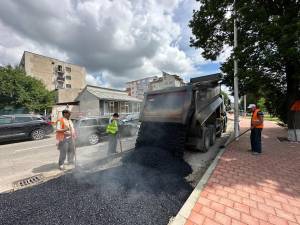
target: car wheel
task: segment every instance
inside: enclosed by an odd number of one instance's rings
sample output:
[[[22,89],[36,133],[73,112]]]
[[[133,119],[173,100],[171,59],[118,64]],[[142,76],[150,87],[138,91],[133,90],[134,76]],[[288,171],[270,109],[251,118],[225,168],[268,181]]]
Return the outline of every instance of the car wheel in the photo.
[[[31,136],[32,140],[40,140],[44,138],[45,136],[45,131],[42,129],[37,129],[31,132]]]
[[[90,145],[93,145],[98,144],[100,139],[99,140],[99,135],[95,134],[91,134],[90,136],[89,134],[88,141]]]

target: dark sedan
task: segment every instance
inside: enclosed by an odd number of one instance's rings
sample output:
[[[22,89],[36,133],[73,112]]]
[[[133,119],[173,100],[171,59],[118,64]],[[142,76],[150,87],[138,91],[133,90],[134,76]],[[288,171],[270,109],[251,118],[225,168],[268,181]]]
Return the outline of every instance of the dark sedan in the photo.
[[[53,132],[54,129],[50,123],[46,121],[40,116],[28,114],[18,114],[16,115],[0,115],[0,142],[7,141],[23,139],[27,139],[38,140],[43,139],[47,135]]]
[[[87,143],[91,145],[93,145],[99,143],[101,139],[107,136],[106,132],[106,128],[109,122],[109,118],[93,117],[84,117],[82,118],[72,118],[76,132],[77,138],[77,142],[82,143]],[[132,136],[136,134],[138,130],[138,124],[120,121],[119,124],[119,133],[121,137],[125,137]]]

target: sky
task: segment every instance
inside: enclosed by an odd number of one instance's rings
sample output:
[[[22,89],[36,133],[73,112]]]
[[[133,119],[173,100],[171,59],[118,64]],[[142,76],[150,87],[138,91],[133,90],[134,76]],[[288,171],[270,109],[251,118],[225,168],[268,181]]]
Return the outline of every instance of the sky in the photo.
[[[201,56],[201,49],[194,49],[189,46],[189,41],[192,34],[188,24],[192,16],[193,9],[199,9],[199,3],[194,0],[50,0],[1,0],[0,5],[0,65],[18,65],[25,50],[84,66],[87,72],[87,83],[115,88],[125,88],[125,82],[155,75],[161,75],[161,71],[181,75],[186,82],[190,78],[218,72],[220,65],[230,53],[229,48],[214,62],[206,60]]]

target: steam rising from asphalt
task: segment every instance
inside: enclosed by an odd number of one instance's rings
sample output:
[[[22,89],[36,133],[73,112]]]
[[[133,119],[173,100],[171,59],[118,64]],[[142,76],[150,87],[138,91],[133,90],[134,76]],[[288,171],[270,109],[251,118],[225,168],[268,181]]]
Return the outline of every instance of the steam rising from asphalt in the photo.
[[[68,174],[35,187],[28,189],[24,189],[13,193],[0,195],[0,217],[0,224],[41,224],[45,225],[52,224],[150,224],[154,225],[167,224],[170,218],[177,214],[182,205],[192,190],[192,188],[183,178],[191,172],[191,168],[183,160],[173,156],[170,152],[163,149],[146,147],[137,149],[127,155],[121,160],[122,164],[108,169],[92,173],[83,173],[79,176],[72,174]]]

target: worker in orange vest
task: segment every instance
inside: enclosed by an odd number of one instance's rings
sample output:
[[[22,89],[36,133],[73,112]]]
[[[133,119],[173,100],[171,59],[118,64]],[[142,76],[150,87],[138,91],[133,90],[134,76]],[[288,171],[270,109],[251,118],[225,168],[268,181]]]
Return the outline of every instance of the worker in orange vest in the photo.
[[[261,154],[262,150],[261,143],[261,135],[263,127],[264,117],[263,119],[264,115],[263,112],[258,108],[257,108],[255,104],[250,104],[247,109],[251,109],[252,113],[251,122],[251,133],[250,137],[251,143],[251,150],[253,154],[258,155],[256,154]]]
[[[63,117],[58,120],[57,123],[56,137],[58,149],[60,152],[58,166],[59,164],[59,169],[63,170],[64,168],[64,163],[67,155],[69,165],[70,164],[74,164],[74,160],[75,146],[74,147],[75,132],[73,124],[71,120],[70,121],[71,112],[66,109],[62,111],[62,115]]]

